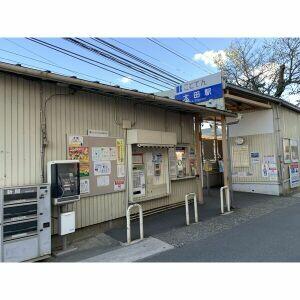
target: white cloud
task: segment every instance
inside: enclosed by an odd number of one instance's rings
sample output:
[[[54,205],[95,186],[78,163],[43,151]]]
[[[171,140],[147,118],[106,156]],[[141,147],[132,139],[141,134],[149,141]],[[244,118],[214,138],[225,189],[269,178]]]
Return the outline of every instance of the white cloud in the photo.
[[[132,81],[133,80],[129,77],[123,77],[119,80],[123,83],[126,84],[130,84]]]
[[[214,61],[215,58],[220,55],[225,61],[226,58],[225,51],[221,50],[217,51],[211,50],[210,51],[206,51],[202,53],[196,53],[193,58],[196,61],[203,61],[205,64],[215,68],[216,66],[215,62]]]

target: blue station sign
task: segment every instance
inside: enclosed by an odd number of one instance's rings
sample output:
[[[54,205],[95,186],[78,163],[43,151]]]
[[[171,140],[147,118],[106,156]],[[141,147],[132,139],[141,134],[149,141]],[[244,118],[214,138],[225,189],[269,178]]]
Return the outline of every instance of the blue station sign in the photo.
[[[220,109],[224,109],[222,103],[224,103],[223,98],[223,86],[221,72],[214,74],[191,81],[182,84],[176,87],[175,94],[175,99],[181,101],[203,105],[214,106]]]

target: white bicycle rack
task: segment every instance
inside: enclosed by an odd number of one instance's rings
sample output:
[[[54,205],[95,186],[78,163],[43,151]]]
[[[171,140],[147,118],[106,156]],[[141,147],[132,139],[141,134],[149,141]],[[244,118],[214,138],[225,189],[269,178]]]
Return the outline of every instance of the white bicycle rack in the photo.
[[[126,215],[127,223],[127,242],[129,245],[132,241],[131,240],[131,227],[130,212],[132,208],[137,207],[138,207],[139,211],[139,215],[140,229],[140,239],[137,240],[141,240],[144,238],[143,223],[143,213],[142,208],[140,204],[131,204],[127,209]]]
[[[190,193],[185,195],[185,200],[186,218],[186,224],[187,226],[190,225],[189,212],[189,198],[190,200],[193,196],[194,207],[195,221],[195,223],[198,223],[198,210],[196,194],[194,193]]]
[[[220,198],[221,210],[221,214],[226,214],[230,213],[231,212],[230,207],[230,197],[229,188],[228,186],[224,186],[220,188]],[[224,204],[224,190],[225,192],[226,204],[227,208],[227,212],[225,213]]]

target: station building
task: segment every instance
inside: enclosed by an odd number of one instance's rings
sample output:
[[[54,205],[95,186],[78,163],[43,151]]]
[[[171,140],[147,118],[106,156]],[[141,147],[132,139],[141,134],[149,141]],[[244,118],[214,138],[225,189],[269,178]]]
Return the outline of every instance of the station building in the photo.
[[[70,137],[89,138],[99,136],[116,139],[123,155],[120,167],[116,158],[116,167],[117,173],[100,180],[94,178],[97,170],[89,170],[94,180],[79,201],[67,205],[67,211],[76,211],[76,235],[87,234],[95,230],[103,231],[124,219],[129,202],[137,202],[141,204],[145,215],[173,208],[184,204],[184,195],[193,192],[197,194],[199,202],[203,202],[203,190],[209,181],[210,186],[230,185],[233,190],[277,195],[290,193],[298,190],[297,183],[291,186],[290,173],[291,164],[294,169],[298,162],[298,150],[300,130],[299,108],[287,102],[232,85],[228,84],[224,88],[225,110],[218,109],[177,101],[170,98],[103,84],[10,64],[0,62],[0,187],[11,187],[33,185],[47,182],[47,165],[48,161],[65,160],[69,158]],[[204,135],[202,142],[201,125],[205,120],[215,125],[215,136]],[[57,233],[57,210],[52,206],[52,224],[51,228],[54,239]],[[223,162],[222,171],[219,166],[219,160]],[[222,129],[218,135],[218,125]],[[87,180],[83,174],[82,180]]]

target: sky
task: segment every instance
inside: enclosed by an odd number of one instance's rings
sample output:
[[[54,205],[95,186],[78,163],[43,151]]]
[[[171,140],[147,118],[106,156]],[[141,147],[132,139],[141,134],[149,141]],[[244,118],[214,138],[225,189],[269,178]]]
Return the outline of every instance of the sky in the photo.
[[[184,59],[170,52],[151,41],[145,38],[105,38],[104,40],[129,52],[185,80],[192,80],[218,71],[214,65],[212,58],[215,53],[223,50],[229,46],[233,39],[225,38],[163,38],[155,39],[165,46],[180,55],[184,56]],[[33,42],[24,38],[0,38],[0,60],[10,63],[19,63],[23,65],[70,76],[74,75],[80,78],[112,85],[118,85],[125,88],[134,89],[145,92],[157,92],[160,90],[168,90],[168,86],[158,86],[148,82],[149,87],[135,81],[133,76],[126,74],[117,75],[75,59]],[[38,38],[44,41],[75,52],[101,62],[115,67],[139,76],[144,76],[133,71],[127,70],[119,65],[79,47],[61,38]],[[86,39],[98,46],[108,49],[96,42]]]
[[[162,82],[159,84],[154,80],[133,70],[129,70],[125,67],[80,47],[62,38],[40,38],[38,39],[73,52],[118,69],[113,71],[119,74],[113,73],[64,54],[36,43],[31,40],[24,38],[0,38],[0,61],[16,64],[16,63],[35,68],[69,76],[75,76],[79,78],[111,85],[117,85],[124,88],[133,89],[148,93],[154,93],[169,90],[174,87]],[[103,38],[103,40],[113,45],[123,49],[156,66],[180,78],[184,81],[196,79],[219,71],[214,64],[213,59],[216,54],[224,55],[224,51],[236,39],[232,38],[131,38]],[[82,38],[96,46],[106,50],[113,51],[106,46],[88,38]],[[300,96],[296,95],[290,96],[284,95],[285,99],[295,104]],[[258,38],[258,44],[264,40],[262,38]],[[143,81],[146,77],[149,81]]]

